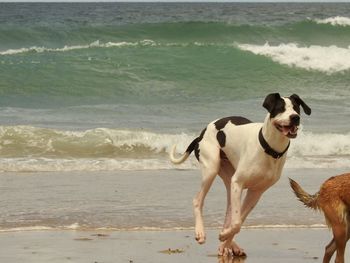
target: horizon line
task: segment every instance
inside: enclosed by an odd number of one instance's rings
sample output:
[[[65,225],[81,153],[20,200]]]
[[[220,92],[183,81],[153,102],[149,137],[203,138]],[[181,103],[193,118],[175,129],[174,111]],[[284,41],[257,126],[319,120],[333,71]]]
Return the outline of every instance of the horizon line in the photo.
[[[340,3],[350,3],[350,0],[339,0],[335,1],[329,0],[189,0],[191,1],[185,0],[52,0],[11,0],[0,0],[0,3],[335,3],[333,4]]]

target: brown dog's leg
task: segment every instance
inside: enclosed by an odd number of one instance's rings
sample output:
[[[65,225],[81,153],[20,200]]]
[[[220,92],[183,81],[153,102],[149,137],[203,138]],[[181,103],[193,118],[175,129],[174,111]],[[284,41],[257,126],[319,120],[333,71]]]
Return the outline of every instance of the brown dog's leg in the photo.
[[[333,233],[337,249],[337,253],[335,263],[344,263],[344,257],[345,249],[347,238],[347,232],[346,225],[343,223],[338,222],[340,223],[337,224],[332,226]]]
[[[337,203],[329,204],[321,206],[327,220],[331,226],[337,252],[336,256],[335,263],[344,263],[344,258],[345,248],[347,240],[348,231],[347,226],[347,222],[343,220],[339,214],[339,210],[341,209],[343,204],[341,202]],[[329,262],[328,257],[332,257],[332,250],[334,247],[332,240],[326,248],[326,252],[324,258],[324,262]]]
[[[325,252],[323,260],[323,263],[329,263],[333,255],[337,248],[336,243],[334,237],[329,244],[325,247]]]
[[[337,249],[336,243],[334,238],[333,238],[330,243],[326,246],[325,250],[325,254],[323,259],[323,263],[329,263],[334,253]],[[347,229],[347,240],[349,240],[350,238],[350,220],[348,220]]]

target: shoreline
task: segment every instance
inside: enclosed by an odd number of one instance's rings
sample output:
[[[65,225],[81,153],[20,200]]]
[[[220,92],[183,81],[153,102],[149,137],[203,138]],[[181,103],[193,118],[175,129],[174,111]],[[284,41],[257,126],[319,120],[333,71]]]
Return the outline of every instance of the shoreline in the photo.
[[[95,228],[81,227],[76,224],[69,226],[56,227],[42,226],[14,227],[16,228],[0,229],[0,236],[2,233],[21,232],[43,232],[47,231],[49,232],[64,231],[87,232],[94,232],[98,231],[107,232],[161,232],[184,231],[194,231],[195,227],[173,227],[169,228],[155,227],[145,227],[123,228],[108,227]],[[240,228],[243,230],[278,230],[301,229],[328,229],[328,225],[324,224],[298,225],[279,224],[281,225],[250,225],[246,226],[244,225]],[[206,227],[206,230],[211,231],[220,231],[222,227]]]
[[[273,263],[282,262],[286,263],[307,262],[319,262],[323,255],[324,247],[331,238],[331,232],[324,228],[312,229],[280,228],[282,229],[243,229],[236,240],[245,250],[248,256],[244,259],[221,258],[216,256],[217,248],[219,244],[218,237],[219,230],[207,229],[207,242],[203,245],[199,245],[194,241],[193,231],[186,230],[168,231],[75,231],[68,230],[48,231],[0,232],[0,245],[4,252],[0,254],[1,262],[17,263],[22,262],[34,263],[47,262],[53,263],[58,262],[69,262],[82,263],[90,262],[105,263],[109,262],[126,263],[148,262],[193,263],[197,262],[206,263],[216,262],[221,263]]]
[[[23,230],[43,228],[47,230],[92,230],[108,228],[112,230],[138,230],[177,229],[190,230],[194,228],[192,200],[199,188],[202,179],[198,170],[158,170],[153,171],[82,172],[6,173],[0,174],[0,183],[3,187],[0,193],[0,200],[3,200],[0,231],[5,230]],[[253,228],[271,226],[278,227],[293,226],[314,226],[325,225],[323,213],[308,210],[296,199],[289,185],[288,177],[293,178],[303,186],[305,190],[311,193],[315,193],[323,181],[333,175],[338,174],[336,170],[322,169],[286,169],[282,178],[266,192],[245,222],[244,226]],[[206,229],[221,228],[223,222],[226,205],[226,191],[219,177],[214,182],[207,197],[203,211]]]

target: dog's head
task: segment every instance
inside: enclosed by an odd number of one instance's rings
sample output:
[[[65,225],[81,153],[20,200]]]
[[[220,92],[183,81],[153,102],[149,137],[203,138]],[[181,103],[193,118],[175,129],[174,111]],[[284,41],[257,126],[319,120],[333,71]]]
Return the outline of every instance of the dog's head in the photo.
[[[298,95],[294,94],[289,97],[281,97],[279,93],[272,93],[272,94],[267,95],[262,106],[267,109],[270,115],[270,120],[275,128],[285,136],[289,138],[296,138],[297,134],[300,123],[300,105],[308,116],[311,114],[311,109]]]

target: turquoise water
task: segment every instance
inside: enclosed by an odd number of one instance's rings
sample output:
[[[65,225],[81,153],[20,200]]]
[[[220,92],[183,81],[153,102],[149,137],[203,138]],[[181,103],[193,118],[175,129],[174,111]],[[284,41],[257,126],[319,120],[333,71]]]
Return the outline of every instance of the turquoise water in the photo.
[[[173,169],[166,157],[171,144],[180,143],[180,151],[212,120],[223,116],[240,115],[262,122],[266,113],[261,104],[267,93],[279,92],[286,97],[297,92],[313,110],[312,116],[303,118],[304,132],[291,147],[292,167],[335,166],[348,168],[350,149],[349,119],[350,77],[350,31],[349,4],[314,4],[162,3],[90,3],[50,4],[0,3],[0,10],[0,148],[0,171],[20,170],[41,171],[61,170],[163,169]],[[319,145],[319,140],[326,140],[327,144]],[[102,165],[93,165],[98,158]],[[138,164],[140,159],[144,161],[143,165]],[[186,168],[195,167],[195,162]]]
[[[131,104],[146,105],[187,103],[207,103],[213,101],[233,101],[264,97],[269,92],[277,90],[284,94],[295,92],[314,99],[326,100],[350,95],[348,87],[350,62],[345,56],[349,56],[350,28],[348,20],[338,25],[320,23],[328,18],[346,15],[350,8],[349,4],[325,4],[321,5],[293,4],[128,4],[119,3],[99,4],[9,4],[1,3],[0,48],[0,64],[2,75],[0,85],[1,97],[0,101],[3,106],[38,108],[99,104]],[[328,61],[326,55],[330,52],[340,60]],[[299,56],[291,65],[285,64],[294,56]],[[276,62],[273,58],[280,52],[284,53]],[[298,46],[293,50],[291,43]],[[247,49],[241,45],[251,45]],[[280,46],[280,50],[272,49]]]

